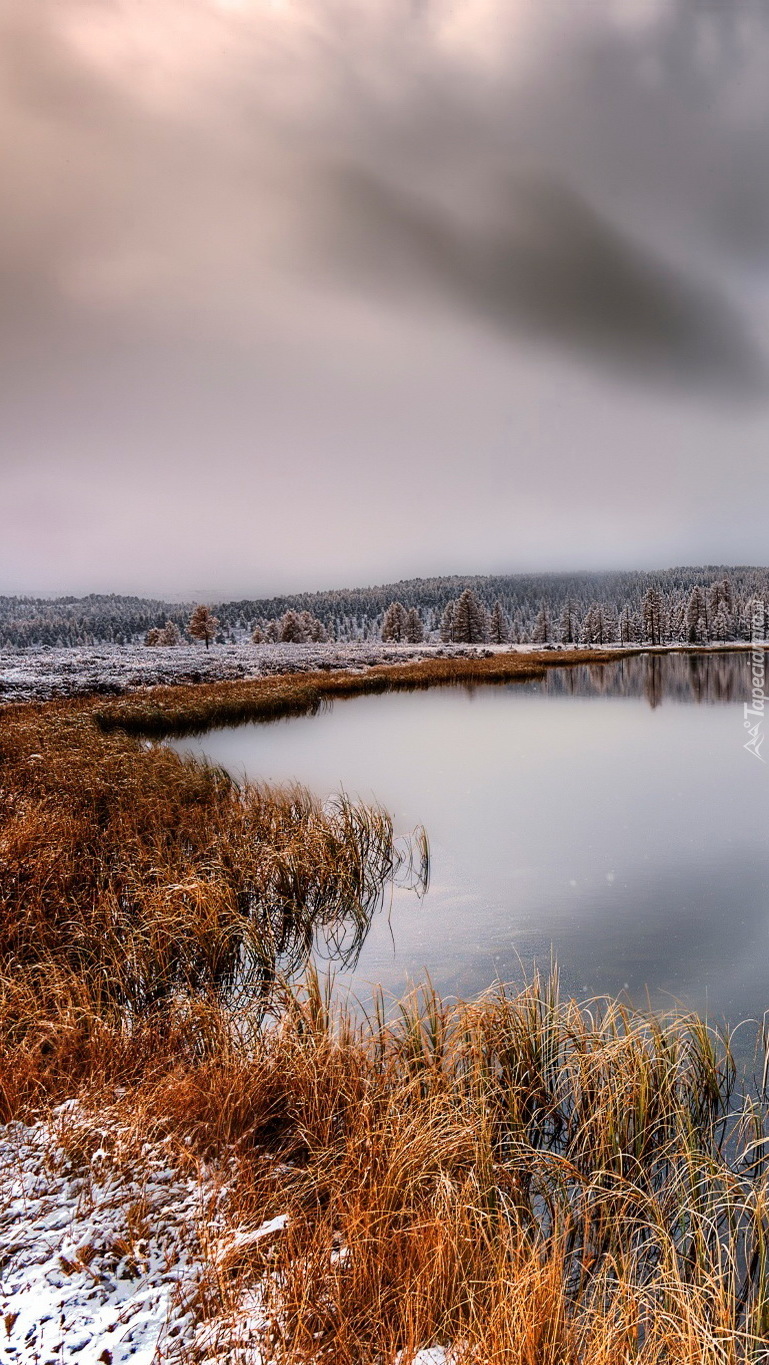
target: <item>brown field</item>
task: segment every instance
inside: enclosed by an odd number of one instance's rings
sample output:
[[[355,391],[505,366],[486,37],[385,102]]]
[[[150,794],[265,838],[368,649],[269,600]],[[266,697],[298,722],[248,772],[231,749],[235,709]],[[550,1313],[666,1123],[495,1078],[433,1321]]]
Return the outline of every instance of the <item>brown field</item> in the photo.
[[[432,661],[350,674],[291,675],[252,682],[157,690],[114,702],[89,700],[9,707],[0,716],[0,1119],[31,1118],[67,1098],[133,1136],[135,1162],[148,1138],[172,1138],[180,1165],[202,1158],[229,1170],[225,1216],[242,1230],[287,1211],[288,1228],[268,1244],[252,1242],[225,1264],[212,1258],[196,1310],[203,1317],[237,1306],[245,1285],[264,1281],[270,1326],[268,1359],[353,1365],[405,1365],[422,1345],[454,1343],[458,1361],[482,1365],[728,1365],[766,1358],[769,1335],[769,1203],[764,1102],[735,1104],[729,1041],[690,1016],[657,1019],[604,1000],[585,1007],[559,997],[556,981],[536,981],[521,994],[447,1005],[428,988],[364,1021],[335,1005],[313,974],[291,986],[319,933],[352,952],[404,855],[395,848],[388,814],[345,802],[327,808],[305,791],[246,786],[138,737],[313,710],[330,698],[383,689],[522,679],[558,663],[601,663],[619,650]],[[82,1131],[73,1160],[89,1158]]]

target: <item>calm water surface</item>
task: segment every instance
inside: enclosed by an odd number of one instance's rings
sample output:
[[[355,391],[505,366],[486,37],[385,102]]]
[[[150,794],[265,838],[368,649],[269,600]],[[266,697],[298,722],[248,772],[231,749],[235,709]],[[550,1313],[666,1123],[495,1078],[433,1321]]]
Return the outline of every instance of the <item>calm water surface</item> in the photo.
[[[174,747],[206,757],[254,780],[298,780],[325,795],[342,787],[352,796],[380,802],[393,814],[399,833],[424,824],[431,844],[431,881],[426,896],[399,889],[375,919],[356,965],[340,975],[364,999],[376,982],[395,993],[428,972],[441,993],[474,994],[496,980],[514,981],[557,959],[565,988],[579,995],[623,992],[637,1003],[661,1006],[678,1001],[719,1018],[760,1017],[769,1004],[769,767],[745,752],[742,703],[750,682],[746,656],[712,659],[655,658],[551,673],[543,683],[473,689],[451,688],[346,700],[315,716],[212,732]]]

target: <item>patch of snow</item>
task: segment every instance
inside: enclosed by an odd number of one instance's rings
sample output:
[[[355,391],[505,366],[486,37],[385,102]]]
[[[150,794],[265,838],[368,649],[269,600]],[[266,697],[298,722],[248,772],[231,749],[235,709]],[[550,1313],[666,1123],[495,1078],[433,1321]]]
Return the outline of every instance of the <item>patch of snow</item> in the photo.
[[[454,1365],[455,1359],[455,1354],[450,1348],[442,1347],[430,1347],[421,1349],[410,1361],[409,1365]],[[395,1365],[408,1365],[401,1352]]]
[[[206,1270],[199,1234],[202,1225],[222,1231],[217,1203],[223,1189],[204,1168],[191,1176],[176,1171],[163,1144],[146,1144],[139,1162],[116,1164],[104,1145],[74,1163],[58,1138],[56,1124],[69,1110],[62,1105],[52,1121],[30,1125],[13,1123],[0,1130],[0,1360],[6,1365],[55,1362],[59,1365],[150,1365],[188,1358],[191,1346],[212,1365],[238,1361],[245,1365],[264,1365],[257,1345],[262,1327],[258,1288],[238,1307],[237,1322],[200,1322],[195,1300]],[[222,1252],[279,1231],[287,1224],[283,1215],[265,1222],[254,1232],[223,1233],[217,1244]],[[244,1346],[229,1349],[235,1336]]]

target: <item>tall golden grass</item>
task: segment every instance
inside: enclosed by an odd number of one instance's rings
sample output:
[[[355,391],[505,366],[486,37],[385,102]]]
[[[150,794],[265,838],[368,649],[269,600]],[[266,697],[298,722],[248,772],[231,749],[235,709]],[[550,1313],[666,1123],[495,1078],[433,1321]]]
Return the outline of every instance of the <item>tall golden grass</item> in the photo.
[[[198,1313],[233,1312],[232,1352],[244,1286],[262,1282],[268,1321],[268,1356],[279,1362],[405,1365],[423,1345],[445,1344],[474,1365],[736,1365],[768,1358],[769,1180],[765,1099],[738,1102],[729,1040],[688,1015],[658,1018],[607,1000],[581,1006],[560,996],[556,979],[536,980],[515,996],[497,990],[474,1002],[446,1004],[428,986],[389,1008],[381,1000],[368,1018],[342,1005],[310,969],[302,986],[289,981],[319,931],[356,944],[399,861],[387,815],[342,801],[328,808],[301,790],[238,787],[222,773],[130,735],[153,715],[169,729],[263,705],[313,704],[315,681],[303,679],[158,692],[109,707],[93,700],[6,709],[0,729],[0,1119],[31,1116],[72,1097],[104,1127],[135,1134],[135,1160],[153,1137],[173,1140],[181,1163],[200,1155],[226,1166],[229,1225],[249,1229],[278,1213],[290,1214],[285,1232],[211,1253]]]
[[[247,1285],[262,1284],[267,1318],[267,1359],[363,1365],[409,1359],[424,1345],[453,1344],[461,1361],[541,1365],[705,1364],[766,1359],[768,1322],[766,1268],[769,1222],[763,1110],[748,1106],[729,1123],[733,1067],[727,1042],[687,1015],[658,1019],[603,1000],[582,1008],[559,997],[556,982],[536,980],[517,996],[496,991],[475,1002],[446,1005],[429,988],[367,1019],[332,1002],[331,991],[310,973],[304,987],[282,987],[268,1024],[214,1002],[177,996],[146,1016],[109,1017],[74,975],[49,966],[46,976],[6,977],[0,999],[5,1114],[76,1095],[83,1115],[92,1112],[102,1148],[113,1130],[136,1162],[147,1142],[174,1140],[181,1163],[201,1156],[227,1166],[226,1226],[248,1232],[281,1212],[289,1215],[288,1227],[268,1240],[227,1239],[221,1224],[212,1232],[209,1262],[197,1312],[233,1320],[231,1349],[238,1341],[237,1312]]]

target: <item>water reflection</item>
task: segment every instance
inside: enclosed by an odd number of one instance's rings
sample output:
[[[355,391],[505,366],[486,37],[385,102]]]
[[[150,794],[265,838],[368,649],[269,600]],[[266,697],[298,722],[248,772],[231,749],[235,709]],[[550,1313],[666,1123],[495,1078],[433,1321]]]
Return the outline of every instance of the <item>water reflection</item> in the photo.
[[[364,997],[375,982],[396,993],[427,970],[441,992],[472,995],[497,979],[519,981],[533,969],[558,959],[565,988],[578,995],[624,991],[639,1003],[668,1004],[674,999],[717,1017],[761,1016],[769,1003],[769,769],[744,752],[741,704],[751,686],[748,655],[638,657],[613,664],[554,671],[526,685],[394,694],[343,701],[321,715],[216,732],[178,744],[255,778],[302,781],[321,794],[345,789],[351,796],[381,801],[403,833],[423,822],[431,838],[431,888],[421,900],[404,890],[395,890],[389,915],[374,915],[358,957],[342,978]]]
[[[596,664],[551,670],[546,674],[542,685],[547,695],[587,697],[591,696],[644,697],[653,708],[666,700],[714,704],[746,700],[748,696],[750,672],[747,653],[679,654],[651,654],[630,657],[611,664]]]

